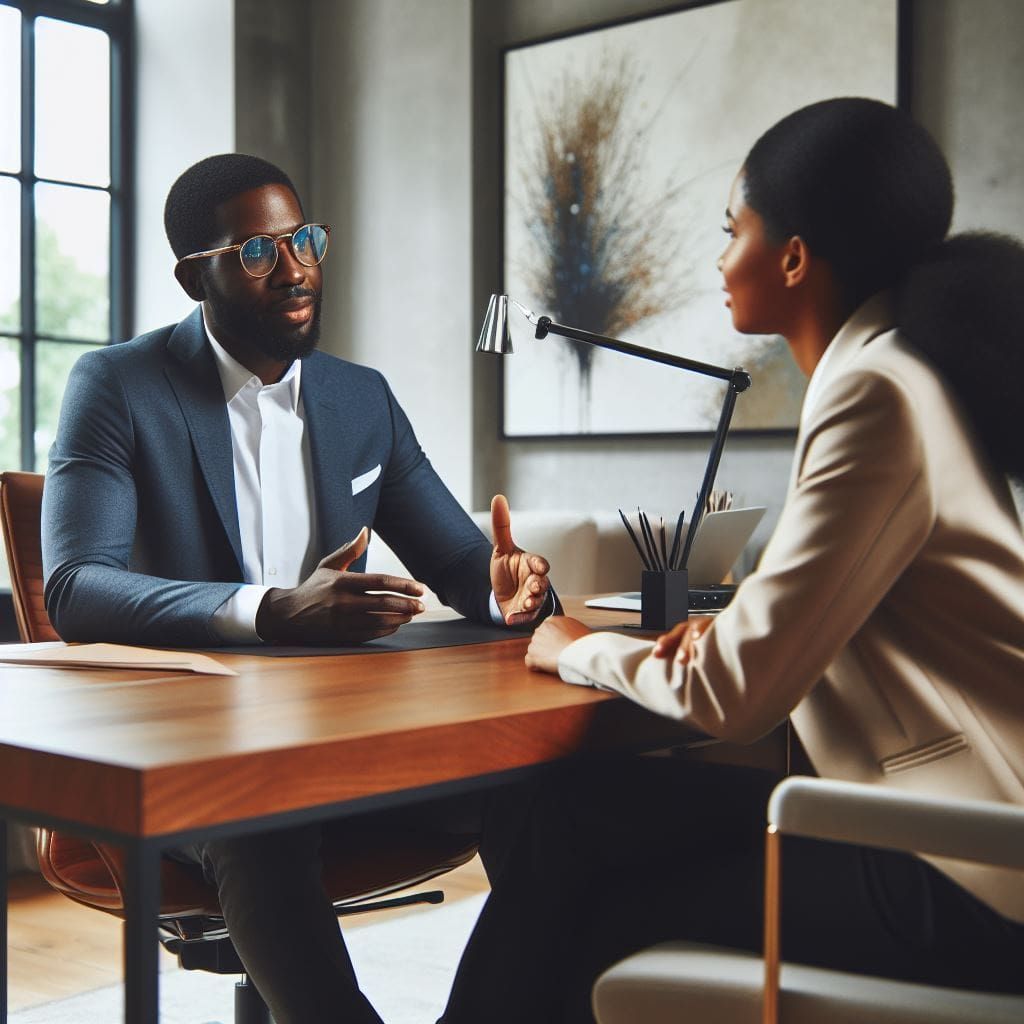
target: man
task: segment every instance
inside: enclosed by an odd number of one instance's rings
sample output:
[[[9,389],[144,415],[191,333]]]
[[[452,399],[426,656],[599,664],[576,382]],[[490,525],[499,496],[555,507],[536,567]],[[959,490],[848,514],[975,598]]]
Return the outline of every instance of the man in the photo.
[[[175,277],[199,307],[181,323],[84,355],[70,375],[44,490],[42,535],[47,612],[63,639],[185,646],[249,643],[351,644],[389,635],[423,609],[417,580],[362,572],[371,527],[385,539],[417,578],[467,618],[526,626],[553,606],[545,558],[518,550],[511,538],[507,501],[499,495],[491,505],[496,544],[492,547],[431,468],[404,414],[380,373],[319,352],[321,290],[329,227],[308,222],[287,174],[257,157],[225,153],[205,159],[184,172],[169,190],[164,227],[176,258]],[[319,827],[213,842],[185,851],[217,885],[227,926],[240,956],[279,1024],[380,1020],[359,991],[334,915],[319,880]]]

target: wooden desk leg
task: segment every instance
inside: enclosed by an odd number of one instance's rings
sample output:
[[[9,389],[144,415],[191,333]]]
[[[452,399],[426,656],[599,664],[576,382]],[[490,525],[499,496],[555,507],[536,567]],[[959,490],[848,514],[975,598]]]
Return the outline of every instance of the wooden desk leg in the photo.
[[[126,843],[125,924],[123,938],[124,974],[124,1024],[158,1024],[159,1012],[158,967],[158,922],[161,848],[149,841],[138,840]]]
[[[0,1024],[7,1024],[8,993],[8,891],[7,836],[8,832],[6,819],[0,814]]]

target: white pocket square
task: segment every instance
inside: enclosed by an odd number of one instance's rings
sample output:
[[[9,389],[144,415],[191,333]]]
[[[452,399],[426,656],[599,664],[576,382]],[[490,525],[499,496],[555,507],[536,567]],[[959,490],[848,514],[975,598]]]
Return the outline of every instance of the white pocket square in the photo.
[[[372,469],[352,479],[352,495],[354,496],[369,487],[379,476],[381,472],[381,465],[379,464]]]

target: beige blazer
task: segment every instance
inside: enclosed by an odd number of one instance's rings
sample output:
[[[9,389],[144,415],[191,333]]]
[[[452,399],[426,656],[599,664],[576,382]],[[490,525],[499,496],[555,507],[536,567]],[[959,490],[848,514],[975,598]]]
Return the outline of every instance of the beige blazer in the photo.
[[[780,519],[759,565],[701,640],[688,667],[649,657],[649,643],[603,632],[570,644],[559,661],[563,679],[606,687],[718,738],[750,743],[789,716],[819,775],[928,793],[992,799],[1024,805],[1024,537],[1006,480],[991,471],[950,391],[932,368],[891,329],[885,296],[876,296],[857,311],[832,342],[797,437],[792,478]],[[1006,916],[1024,922],[1024,875],[1002,870],[935,860],[942,870]],[[964,338],[964,359],[970,359],[971,341]]]

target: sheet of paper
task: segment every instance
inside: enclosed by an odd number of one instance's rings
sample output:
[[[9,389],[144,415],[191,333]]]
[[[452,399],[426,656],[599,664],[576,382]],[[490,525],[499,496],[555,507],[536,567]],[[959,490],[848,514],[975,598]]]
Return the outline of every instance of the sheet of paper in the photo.
[[[238,673],[208,656],[188,651],[172,651],[106,643],[66,644],[55,642],[48,643],[0,645],[0,662],[16,663],[62,667],[94,667],[116,669],[148,669],[234,676]]]
[[[585,601],[585,607],[640,612],[641,610],[641,592],[631,592],[589,599]]]

